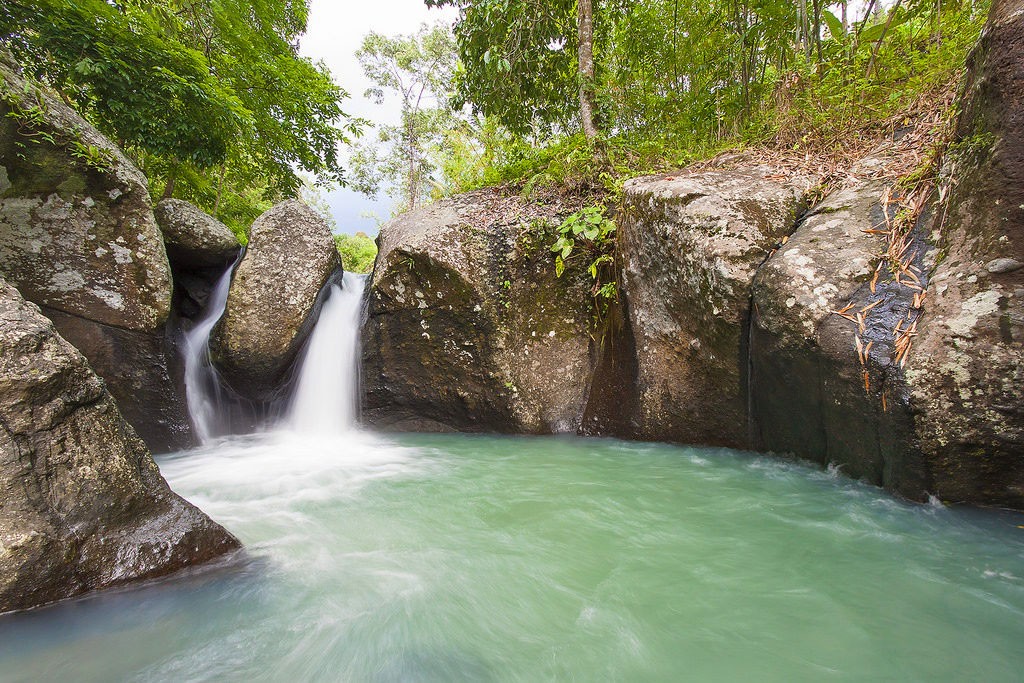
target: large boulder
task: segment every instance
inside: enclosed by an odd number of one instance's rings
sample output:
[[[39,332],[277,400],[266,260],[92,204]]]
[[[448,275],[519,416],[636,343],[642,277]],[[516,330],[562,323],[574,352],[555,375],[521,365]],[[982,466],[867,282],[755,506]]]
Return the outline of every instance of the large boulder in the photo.
[[[190,565],[208,561],[240,547],[236,538],[170,490],[141,440],[120,415],[114,401],[78,351],[58,335],[50,321],[6,282],[0,281],[0,612],[28,608],[101,588],[164,575]]]
[[[174,289],[172,310],[180,319],[195,320],[205,308],[210,294],[217,281],[224,272],[239,256],[241,247],[237,237],[227,226],[185,200],[163,199],[154,208],[154,214],[162,232],[173,275]]]
[[[643,439],[738,447],[749,447],[747,384],[747,347],[751,286],[756,270],[793,229],[798,215],[806,206],[805,195],[814,182],[806,177],[789,178],[768,167],[742,165],[736,168],[638,178],[625,183],[619,233],[619,247],[632,343],[635,347],[636,397],[631,436]]]
[[[1024,249],[1024,4],[1019,0],[996,0],[980,42],[971,57],[955,142],[946,162],[941,192],[947,199],[933,226],[940,258],[928,289],[924,317],[907,366],[921,450],[932,464],[933,492],[945,500],[978,502],[1024,509]]]
[[[227,226],[186,201],[177,199],[163,199],[154,208],[154,215],[161,230],[168,257],[173,268],[194,269],[213,267],[222,267],[236,258],[241,248],[238,239]]]
[[[225,265],[239,255],[240,241],[228,227],[215,218],[183,200],[166,199],[160,201],[154,209],[157,222],[164,234],[164,245],[172,266],[187,268],[200,268]]]
[[[146,178],[108,139],[57,98],[21,78],[10,64],[0,59],[0,168],[0,241],[0,271],[29,301],[118,328],[152,333],[160,329],[168,316],[171,296],[171,275],[160,231],[153,216]]]
[[[183,447],[193,442],[187,414],[166,359],[169,348],[166,326],[172,295],[171,273],[143,174],[115,146],[60,99],[23,79],[0,51],[0,267],[0,273],[53,319],[61,334],[85,353],[135,428],[153,450],[164,451]]]
[[[555,241],[558,226],[571,210],[486,190],[461,195],[403,215],[381,228],[380,249],[370,284],[363,336],[363,420],[381,429],[430,431],[573,432],[579,427],[589,386],[592,302],[585,264],[571,262],[562,278],[556,277],[550,246]]]
[[[290,200],[277,205],[261,216],[252,226],[247,250],[234,275],[224,314],[211,339],[211,353],[224,378],[235,391],[249,399],[264,401],[273,399],[286,380],[290,367],[316,320],[321,291],[329,281],[341,281],[342,266],[330,229],[322,217],[300,201]]]
[[[930,481],[928,468],[913,445],[912,414],[898,353],[902,330],[911,335],[920,313],[919,291],[927,278],[926,245],[915,230],[905,236],[904,260],[910,271],[897,281],[886,257],[890,244],[885,234],[888,208],[881,203],[892,187],[882,178],[887,159],[879,157],[862,161],[842,183],[802,219],[795,233],[760,269],[754,284],[750,360],[750,398],[756,426],[754,445],[760,449],[793,454],[812,461],[841,466],[843,472],[915,498],[925,495]]]

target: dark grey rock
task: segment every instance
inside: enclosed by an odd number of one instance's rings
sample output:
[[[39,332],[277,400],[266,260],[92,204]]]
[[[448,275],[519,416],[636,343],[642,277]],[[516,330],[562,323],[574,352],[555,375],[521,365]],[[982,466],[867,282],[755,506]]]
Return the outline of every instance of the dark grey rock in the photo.
[[[154,208],[154,215],[163,235],[164,243],[173,270],[192,270],[208,268],[222,268],[236,258],[240,250],[238,239],[227,226],[186,201],[175,199],[163,199]]]
[[[620,220],[619,245],[632,339],[636,356],[636,414],[633,436],[644,439],[740,447],[749,446],[746,349],[751,287],[755,272],[776,246],[794,229],[797,216],[805,207],[804,195],[814,182],[810,177],[783,181],[772,168],[747,166],[736,169],[645,177],[626,182]]]
[[[211,560],[239,548],[236,538],[170,490],[141,440],[121,416],[113,400],[80,353],[57,334],[49,320],[0,279],[0,612],[33,607],[101,588],[168,574],[187,566]]]
[[[913,307],[916,283],[904,276],[905,285],[897,284],[883,259],[887,249],[886,237],[869,231],[885,227],[886,217],[881,204],[887,183],[870,178],[886,159],[876,157],[858,165],[868,173],[861,177],[856,170],[804,218],[791,238],[759,270],[754,286],[750,356],[751,373],[750,396],[754,419],[756,448],[795,455],[818,463],[839,465],[844,473],[919,499],[930,486],[930,470],[913,445],[912,413],[902,371],[894,359],[895,329],[910,328],[922,313]],[[926,244],[918,238],[908,252],[915,252],[915,276],[926,283]]]
[[[211,339],[211,352],[219,369],[232,388],[243,396],[255,400],[271,400],[285,381],[289,369],[315,321],[319,294],[328,281],[341,275],[341,262],[329,227],[319,215],[300,201],[290,200],[273,207],[253,224],[246,253],[235,272],[223,317]]]
[[[363,331],[364,420],[377,427],[397,430],[526,432],[531,433],[572,432],[579,428],[589,386],[591,299],[586,264],[572,262],[561,279],[555,276],[550,245],[569,210],[546,206],[487,190],[458,196],[400,216],[381,229],[378,255],[368,293],[367,316]]]
[[[948,202],[932,227],[941,258],[929,285],[925,315],[907,367],[921,450],[933,465],[933,493],[946,500],[1024,508],[1024,297],[1024,269],[997,267],[994,272],[984,264],[1024,262],[1024,112],[1024,8],[1019,0],[996,0],[980,42],[969,60],[967,81],[954,145],[945,163],[942,193]]]
[[[188,415],[178,360],[179,354],[173,343],[172,336],[162,330],[151,335],[94,322],[59,311],[43,308],[43,313],[52,320],[59,334],[85,355],[93,371],[103,378],[120,411],[153,453],[166,453],[195,446],[197,442]]]

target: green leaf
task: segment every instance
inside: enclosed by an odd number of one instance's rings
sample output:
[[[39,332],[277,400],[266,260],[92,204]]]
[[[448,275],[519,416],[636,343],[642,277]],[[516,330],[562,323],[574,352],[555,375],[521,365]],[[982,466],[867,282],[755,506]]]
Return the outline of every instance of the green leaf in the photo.
[[[822,12],[822,16],[827,26],[832,37],[837,39],[842,38],[845,34],[842,23],[831,10],[826,9]]]

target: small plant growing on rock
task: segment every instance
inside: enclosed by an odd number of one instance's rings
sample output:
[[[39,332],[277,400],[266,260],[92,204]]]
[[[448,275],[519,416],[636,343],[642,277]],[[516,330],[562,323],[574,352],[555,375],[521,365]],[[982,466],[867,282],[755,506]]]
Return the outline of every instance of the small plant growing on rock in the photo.
[[[591,254],[598,252],[599,256],[591,264],[590,269],[593,277],[596,269],[607,255],[608,247],[614,243],[614,233],[616,229],[614,222],[605,216],[605,206],[595,205],[583,209],[568,216],[558,227],[559,237],[551,247],[551,251],[556,253],[555,259],[556,275],[560,278],[565,269],[566,262],[572,255],[578,244]]]
[[[617,283],[614,278],[614,259],[616,224],[606,214],[606,207],[602,205],[592,205],[570,215],[558,227],[558,237],[549,249],[554,253],[556,277],[561,277],[570,259],[581,255],[590,261],[587,270],[593,282],[591,293],[594,299],[596,317],[600,320],[611,301],[617,300]]]

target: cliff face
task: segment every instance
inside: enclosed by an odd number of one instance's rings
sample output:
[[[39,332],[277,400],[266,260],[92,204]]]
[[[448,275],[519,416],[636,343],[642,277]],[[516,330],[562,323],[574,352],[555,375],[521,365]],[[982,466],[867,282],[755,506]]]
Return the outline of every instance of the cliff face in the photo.
[[[922,322],[907,371],[921,452],[933,463],[934,490],[950,500],[977,500],[1024,509],[1024,245],[1024,4],[1018,0],[996,0],[980,42],[971,57],[955,140],[945,161],[940,194],[945,199],[931,227],[937,262],[930,282]]]
[[[174,355],[167,327],[172,288],[171,273],[160,230],[155,221],[145,177],[118,148],[59,99],[24,80],[0,52],[0,274],[52,318],[60,333],[84,352],[142,438],[156,451],[174,450],[192,443],[190,426],[168,362]]]
[[[805,177],[783,180],[775,168],[745,165],[733,169],[640,178],[626,182],[618,245],[622,265],[622,284],[628,304],[630,331],[635,342],[637,410],[635,433],[636,438],[739,447],[749,447],[746,352],[751,292],[754,275],[773,249],[792,232],[798,214],[806,208],[804,196],[815,182]]]

